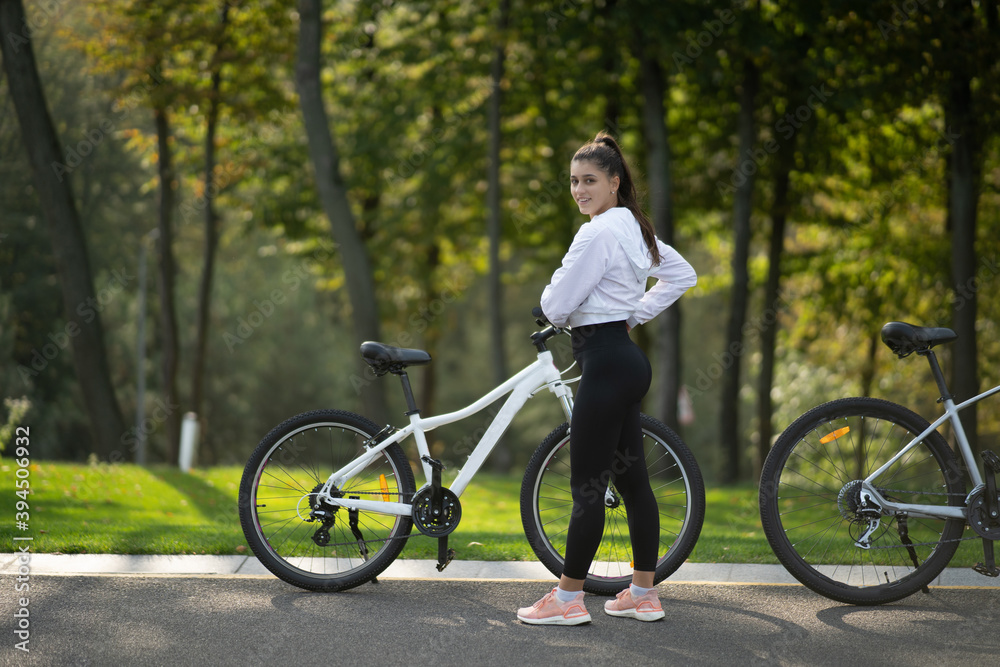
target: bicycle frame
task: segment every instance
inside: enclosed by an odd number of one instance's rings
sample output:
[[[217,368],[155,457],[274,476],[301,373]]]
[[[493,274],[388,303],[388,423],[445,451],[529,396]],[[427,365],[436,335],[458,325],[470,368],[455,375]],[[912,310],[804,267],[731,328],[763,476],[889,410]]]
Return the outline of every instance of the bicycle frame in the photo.
[[[863,501],[866,495],[884,509],[894,513],[905,513],[912,516],[946,519],[950,518],[967,520],[967,507],[910,504],[893,502],[882,497],[874,486],[876,479],[946,421],[950,421],[956,435],[957,447],[973,484],[972,492],[982,487],[984,483],[958,413],[964,408],[1000,391],[999,385],[957,405],[949,395],[943,398],[945,413],[920,434],[912,440],[880,468],[863,480],[861,495]]]
[[[529,399],[541,389],[546,388],[558,397],[568,420],[572,413],[572,391],[562,379],[562,372],[555,366],[551,351],[545,350],[538,353],[537,360],[473,403],[457,411],[427,418],[422,418],[418,412],[409,414],[410,423],[375,445],[366,444],[363,454],[332,474],[318,493],[319,498],[332,505],[393,515],[409,516],[412,512],[412,505],[407,503],[332,497],[329,489],[342,485],[369,465],[378,453],[391,445],[402,441],[409,436],[414,436],[425,479],[425,485],[431,484],[432,468],[428,461],[430,454],[425,433],[440,426],[459,421],[479,412],[506,394],[510,394],[469,456],[454,482],[449,488],[455,495],[460,497],[473,477],[495,447],[515,416]]]

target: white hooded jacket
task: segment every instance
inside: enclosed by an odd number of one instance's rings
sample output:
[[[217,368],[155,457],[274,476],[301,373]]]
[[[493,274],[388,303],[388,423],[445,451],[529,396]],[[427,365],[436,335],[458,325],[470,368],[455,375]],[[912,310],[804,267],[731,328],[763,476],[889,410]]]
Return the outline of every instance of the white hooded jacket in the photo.
[[[545,315],[556,326],[577,326],[624,320],[631,327],[646,323],[668,307],[697,282],[696,272],[674,249],[657,240],[661,260],[659,266],[653,266],[638,222],[627,207],[615,207],[597,216],[580,228],[564,258],[561,267],[554,272],[550,283],[543,291],[540,304]],[[647,277],[657,278],[657,282],[646,292]]]

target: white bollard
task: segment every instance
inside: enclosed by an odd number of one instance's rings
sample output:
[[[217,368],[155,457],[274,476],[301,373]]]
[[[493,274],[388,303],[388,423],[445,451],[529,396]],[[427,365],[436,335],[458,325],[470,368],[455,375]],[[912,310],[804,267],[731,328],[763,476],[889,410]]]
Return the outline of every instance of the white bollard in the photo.
[[[193,411],[185,414],[182,425],[179,459],[179,468],[186,473],[190,471],[196,454],[199,434],[199,425],[197,416]]]

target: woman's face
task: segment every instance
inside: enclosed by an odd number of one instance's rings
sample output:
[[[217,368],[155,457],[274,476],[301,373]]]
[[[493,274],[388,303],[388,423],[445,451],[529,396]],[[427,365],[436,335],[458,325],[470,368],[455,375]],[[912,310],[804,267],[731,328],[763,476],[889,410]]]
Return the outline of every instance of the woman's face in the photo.
[[[571,193],[578,206],[581,213],[588,215],[592,218],[618,205],[617,191],[620,179],[616,176],[609,179],[608,175],[594,163],[590,161],[579,161],[573,160],[571,164],[570,178],[571,182]]]

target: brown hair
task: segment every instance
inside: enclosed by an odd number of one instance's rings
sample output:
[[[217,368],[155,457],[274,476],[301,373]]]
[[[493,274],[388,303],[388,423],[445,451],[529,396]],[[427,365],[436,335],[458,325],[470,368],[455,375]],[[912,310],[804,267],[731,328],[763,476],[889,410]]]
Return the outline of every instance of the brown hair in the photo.
[[[655,237],[655,233],[652,223],[641,209],[631,171],[616,140],[605,131],[600,131],[594,139],[581,147],[573,156],[573,161],[589,161],[594,163],[610,178],[619,177],[620,181],[617,193],[619,204],[629,209],[639,223],[643,239],[647,247],[654,266],[660,263],[660,256]]]

